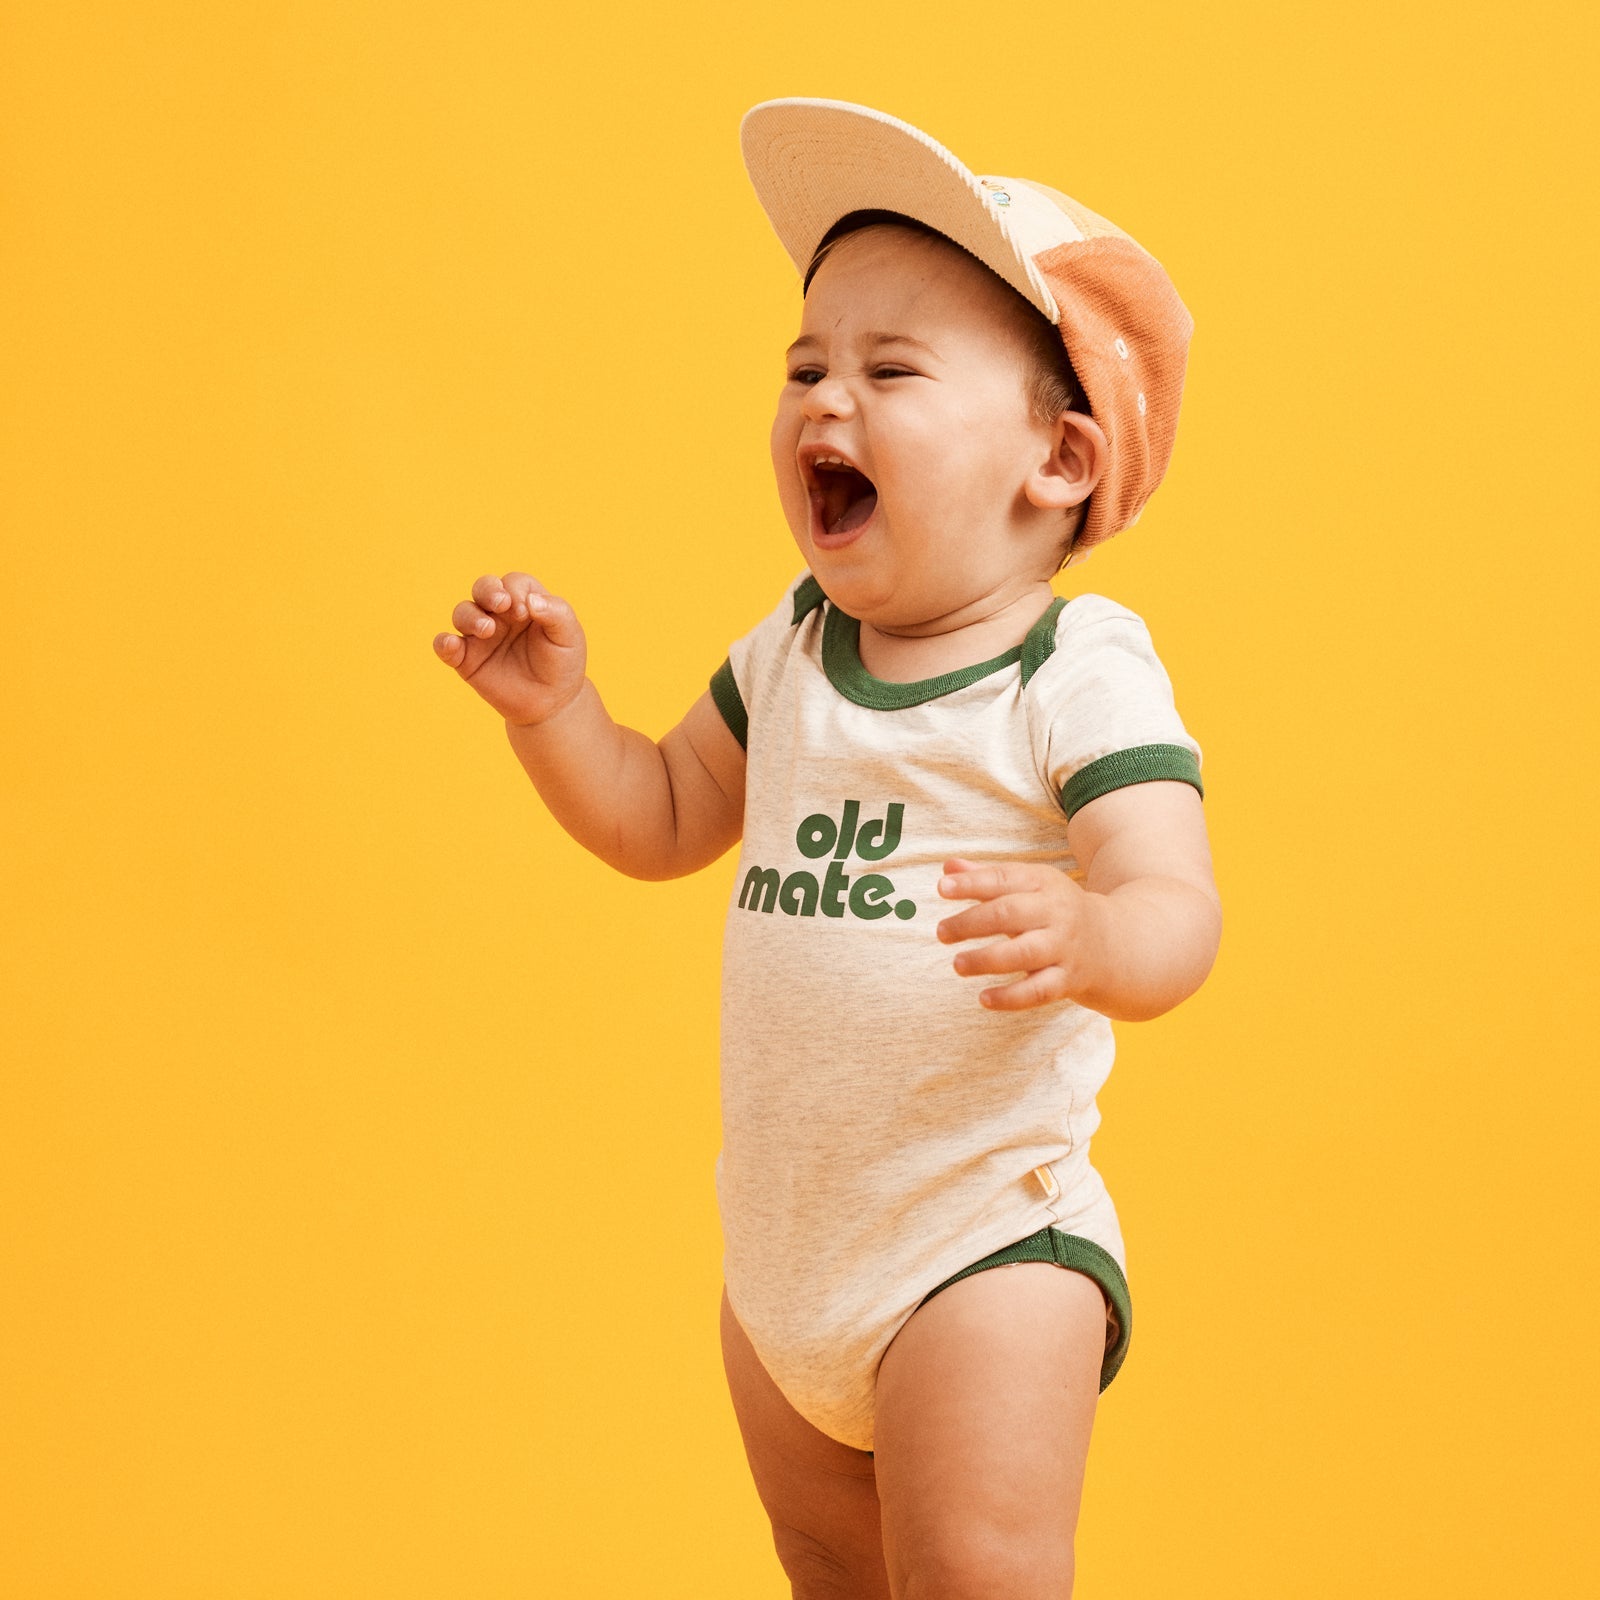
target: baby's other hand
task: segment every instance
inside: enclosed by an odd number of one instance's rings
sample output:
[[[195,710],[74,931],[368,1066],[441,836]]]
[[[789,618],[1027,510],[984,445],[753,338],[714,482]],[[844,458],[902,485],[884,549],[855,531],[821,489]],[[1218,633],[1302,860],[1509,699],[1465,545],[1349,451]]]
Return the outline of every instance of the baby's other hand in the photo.
[[[980,991],[981,1004],[994,1010],[1022,1010],[1074,997],[1084,986],[1087,974],[1097,969],[1098,920],[1093,896],[1063,871],[1044,864],[1012,863],[984,865],[961,858],[946,859],[937,892],[949,900],[980,900],[980,904],[939,921],[935,935],[945,944],[996,935],[989,943],[956,954],[953,964],[958,975],[1024,973],[1010,982]]]
[[[456,633],[438,633],[433,642],[436,655],[450,666],[510,723],[528,725],[546,721],[575,699],[585,682],[587,640],[569,603],[547,592],[537,580],[522,572],[509,572],[502,578],[484,575],[471,586],[472,600],[459,603],[451,614]]]

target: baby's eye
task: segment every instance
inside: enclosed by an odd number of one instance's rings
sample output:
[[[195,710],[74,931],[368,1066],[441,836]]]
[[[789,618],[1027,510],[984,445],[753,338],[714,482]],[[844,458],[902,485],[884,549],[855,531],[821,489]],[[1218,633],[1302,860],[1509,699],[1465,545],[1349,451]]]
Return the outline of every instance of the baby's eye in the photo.
[[[788,381],[807,386],[815,385],[825,374],[821,369],[814,367],[799,367],[788,372]],[[895,366],[880,366],[872,370],[872,376],[881,380],[918,375],[913,371]]]

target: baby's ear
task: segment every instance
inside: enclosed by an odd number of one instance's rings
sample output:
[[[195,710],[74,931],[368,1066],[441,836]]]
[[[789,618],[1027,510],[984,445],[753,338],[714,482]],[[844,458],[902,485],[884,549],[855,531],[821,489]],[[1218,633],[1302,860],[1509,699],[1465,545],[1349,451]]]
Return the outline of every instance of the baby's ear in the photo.
[[[1099,425],[1087,412],[1065,411],[1058,416],[1049,433],[1050,450],[1029,476],[1024,490],[1030,503],[1043,509],[1069,509],[1087,499],[1099,481],[1109,460],[1109,446]]]

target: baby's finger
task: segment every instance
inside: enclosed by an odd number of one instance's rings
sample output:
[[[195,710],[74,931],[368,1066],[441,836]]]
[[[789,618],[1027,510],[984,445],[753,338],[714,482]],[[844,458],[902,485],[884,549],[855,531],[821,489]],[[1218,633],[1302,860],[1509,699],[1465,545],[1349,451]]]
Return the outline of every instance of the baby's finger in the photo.
[[[528,603],[532,596],[548,593],[543,585],[533,576],[521,571],[511,571],[503,575],[502,584],[512,601],[512,614],[519,620],[529,615]]]
[[[1030,864],[1014,863],[981,866],[961,858],[951,858],[945,862],[945,875],[939,880],[938,891],[944,898],[988,900],[1004,894],[1023,892],[1038,888],[1037,869]]]
[[[464,601],[457,604],[451,615],[452,624],[460,634],[485,639],[495,634],[494,619],[470,601]]]
[[[505,585],[499,577],[487,573],[475,580],[470,592],[473,600],[485,613],[495,613],[503,611],[512,606],[514,602]]]
[[[465,642],[459,634],[448,632],[438,634],[434,637],[433,644],[436,654],[452,666],[459,666],[465,657]]]
[[[980,1002],[985,1008],[1001,1011],[1017,1011],[1055,1002],[1067,998],[1066,974],[1061,967],[1047,967],[1007,984],[985,989],[979,995]]]
[[[996,934],[1015,934],[1045,926],[1049,921],[1049,907],[1041,895],[1030,893],[1009,895],[981,903],[944,919],[935,926],[936,937],[942,942],[949,943]]]
[[[954,970],[961,976],[980,974],[1031,973],[1048,967],[1054,958],[1047,936],[1036,929],[1016,937],[996,939],[985,945],[959,952],[953,960]]]
[[[581,643],[583,636],[572,607],[565,600],[544,592],[531,594],[528,600],[529,614],[542,630],[551,643],[559,647],[571,648]]]

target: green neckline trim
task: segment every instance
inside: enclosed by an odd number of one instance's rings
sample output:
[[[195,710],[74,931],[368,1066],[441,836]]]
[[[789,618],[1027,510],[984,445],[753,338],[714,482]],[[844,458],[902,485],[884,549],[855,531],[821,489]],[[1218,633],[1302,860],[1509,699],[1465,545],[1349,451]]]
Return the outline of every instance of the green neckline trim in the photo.
[[[1056,645],[1057,619],[1067,603],[1064,597],[1057,596],[1022,642],[1021,681],[1025,687],[1034,674],[1054,652]]]
[[[1056,619],[1066,600],[1056,597],[1030,630],[1022,643],[988,660],[925,680],[898,682],[876,679],[862,664],[859,652],[860,621],[829,604],[825,614],[822,647],[823,668],[832,686],[849,700],[872,709],[899,709],[921,704],[962,689],[1014,664],[1022,663],[1024,683],[1053,650]],[[797,592],[796,610],[799,614],[800,596]]]
[[[825,593],[814,575],[808,574],[798,585],[794,595],[792,625],[798,625],[810,611],[823,604],[826,598]]]

